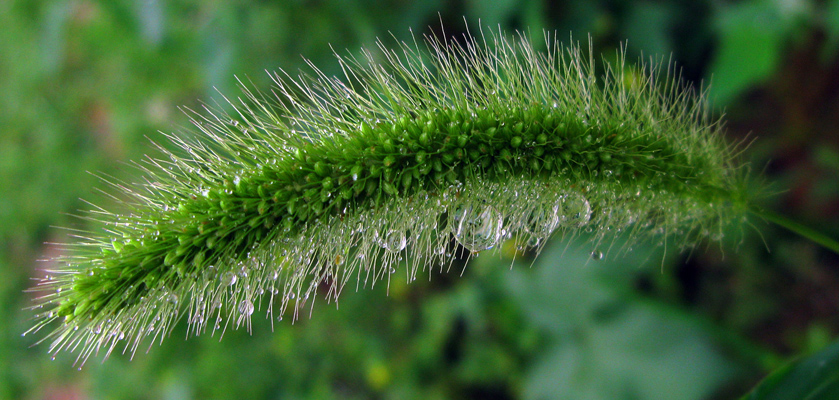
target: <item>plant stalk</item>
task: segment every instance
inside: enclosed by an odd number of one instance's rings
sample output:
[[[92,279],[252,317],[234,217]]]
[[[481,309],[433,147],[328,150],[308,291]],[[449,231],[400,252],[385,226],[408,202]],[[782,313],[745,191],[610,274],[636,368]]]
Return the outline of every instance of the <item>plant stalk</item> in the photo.
[[[801,224],[791,219],[771,211],[755,206],[751,206],[748,211],[757,216],[787,229],[801,236],[821,245],[839,255],[839,242],[828,236],[822,233]]]

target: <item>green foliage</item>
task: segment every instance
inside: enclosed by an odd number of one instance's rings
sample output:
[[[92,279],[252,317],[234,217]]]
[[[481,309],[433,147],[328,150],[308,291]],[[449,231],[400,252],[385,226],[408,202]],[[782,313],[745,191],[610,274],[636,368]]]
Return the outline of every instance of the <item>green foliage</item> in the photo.
[[[706,329],[679,309],[664,307],[633,295],[630,287],[633,277],[643,272],[634,266],[643,265],[646,258],[661,258],[661,248],[651,254],[649,246],[641,245],[625,256],[593,261],[585,246],[572,245],[571,250],[555,247],[541,254],[534,271],[515,269],[509,272],[506,283],[531,323],[549,333],[549,343],[529,373],[523,398],[532,399],[557,398],[588,399],[705,399],[717,388],[737,372],[738,366],[727,359],[711,341]]]
[[[774,371],[741,400],[775,400],[790,399],[827,400],[839,397],[839,343],[834,343],[817,353],[798,361],[790,363]]]
[[[560,39],[592,37],[595,50],[609,56],[625,40],[628,58],[671,55],[693,87],[713,81],[713,88],[737,85],[727,96],[727,139],[757,138],[742,155],[764,170],[780,193],[762,205],[836,236],[835,134],[837,101],[835,91],[837,1],[748,1],[743,5],[706,1],[523,1],[498,9],[486,2],[436,1],[273,2],[76,0],[58,2],[10,0],[0,2],[0,208],[0,400],[63,397],[130,398],[420,398],[523,398],[525,388],[533,388],[549,349],[580,355],[588,348],[586,331],[560,337],[551,326],[539,327],[529,315],[538,302],[522,300],[508,285],[510,259],[483,252],[458,279],[462,259],[455,260],[450,272],[406,284],[403,273],[372,290],[342,296],[340,311],[319,302],[310,319],[307,314],[294,325],[256,321],[252,336],[228,329],[223,341],[207,334],[184,342],[187,324],[182,320],[165,342],[135,356],[115,355],[105,364],[88,363],[82,372],[71,368],[72,358],[60,354],[53,362],[33,336],[19,336],[32,324],[31,295],[20,293],[55,265],[40,261],[63,253],[50,242],[70,243],[73,232],[50,227],[65,226],[101,234],[96,225],[65,216],[90,207],[78,198],[116,211],[115,200],[92,192],[98,178],[85,172],[104,173],[121,182],[141,182],[140,173],[121,162],[150,152],[148,139],[167,145],[162,134],[189,123],[176,106],[201,107],[197,100],[217,98],[216,86],[225,94],[236,94],[234,74],[262,89],[272,85],[264,70],[303,68],[302,54],[330,76],[342,73],[330,51],[374,46],[375,37],[408,39],[408,27],[418,34],[444,23],[446,37],[460,37],[464,16],[507,30],[530,28],[531,35],[556,28]],[[835,316],[836,260],[813,244],[753,218],[761,237],[728,226],[724,246],[700,246],[687,257],[652,257],[641,265],[622,265],[614,279],[601,280],[599,262],[573,266],[570,257],[555,265],[546,257],[566,243],[548,240],[537,268],[559,269],[577,287],[620,292],[615,301],[667,309],[664,323],[681,318],[710,326],[704,341],[729,343],[723,352],[737,371],[707,399],[737,398],[786,357],[813,351],[839,332]],[[779,22],[774,69],[745,85],[729,80],[742,67],[752,71],[745,54],[765,44],[728,40],[722,24],[743,7],[753,7]],[[570,380],[573,388],[585,387],[585,380],[609,382],[614,370],[600,367]],[[636,371],[656,370],[657,347],[638,347]],[[589,317],[615,337],[635,337],[632,325]],[[689,378],[693,363],[686,360],[673,374]],[[735,62],[718,62],[723,43]],[[698,374],[692,376],[696,388],[709,388]],[[619,363],[618,352],[600,352],[602,356]],[[608,263],[617,253],[600,246]],[[183,131],[176,135],[189,139],[195,132]],[[662,329],[648,326],[650,338]],[[564,396],[558,387],[549,397]]]

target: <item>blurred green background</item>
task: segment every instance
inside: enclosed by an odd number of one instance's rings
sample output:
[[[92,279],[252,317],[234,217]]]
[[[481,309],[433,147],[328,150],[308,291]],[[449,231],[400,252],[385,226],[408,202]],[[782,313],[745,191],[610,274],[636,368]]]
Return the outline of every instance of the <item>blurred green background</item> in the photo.
[[[31,294],[24,293],[59,250],[51,244],[72,241],[64,227],[87,228],[74,214],[89,208],[81,199],[108,206],[109,200],[94,189],[105,186],[89,172],[104,172],[128,181],[140,181],[139,173],[126,162],[154,152],[149,140],[163,142],[163,132],[183,132],[188,120],[176,107],[196,107],[237,91],[234,75],[251,79],[260,89],[271,86],[265,70],[303,68],[305,56],[330,75],[340,71],[330,48],[357,53],[362,46],[372,48],[377,37],[404,39],[433,31],[459,36],[464,30],[463,19],[506,29],[555,30],[560,38],[591,36],[598,52],[610,54],[627,39],[629,57],[672,57],[693,86],[712,84],[711,95],[717,115],[726,110],[730,140],[751,143],[741,156],[771,181],[779,194],[764,205],[839,238],[839,0],[548,1],[544,0],[233,1],[91,0],[49,1],[0,1],[0,399],[155,399],[260,398],[455,399],[735,399],[785,360],[823,348],[839,334],[839,257],[774,226],[756,220],[721,245],[707,245],[688,255],[638,245],[628,256],[591,261],[588,248],[556,238],[531,267],[532,254],[513,260],[505,247],[474,260],[460,278],[458,271],[411,283],[396,279],[387,294],[384,287],[345,294],[339,311],[324,302],[294,325],[255,318],[252,337],[242,330],[185,340],[183,326],[148,353],[92,360],[79,372],[68,353],[51,360],[44,345],[32,347],[39,335],[21,337],[31,322]]]

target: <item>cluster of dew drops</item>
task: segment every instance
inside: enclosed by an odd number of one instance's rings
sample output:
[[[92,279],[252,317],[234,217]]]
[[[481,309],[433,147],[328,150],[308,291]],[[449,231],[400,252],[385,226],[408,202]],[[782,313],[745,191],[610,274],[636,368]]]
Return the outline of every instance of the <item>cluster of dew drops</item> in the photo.
[[[389,278],[406,255],[413,264],[408,267],[408,281],[416,279],[417,272],[426,263],[452,261],[455,252],[451,245],[450,237],[473,257],[484,251],[492,249],[504,241],[514,239],[519,250],[542,247],[548,238],[558,230],[576,231],[588,225],[592,217],[592,206],[582,191],[559,189],[524,180],[513,183],[501,184],[479,182],[469,186],[463,185],[435,198],[425,197],[427,204],[399,205],[358,216],[358,227],[348,235],[334,224],[325,223],[302,232],[300,236],[279,244],[280,251],[273,256],[264,255],[257,265],[243,263],[223,273],[210,266],[211,271],[205,278],[214,285],[200,283],[191,289],[203,288],[191,294],[163,290],[146,296],[145,302],[156,305],[139,315],[131,325],[141,329],[135,338],[171,328],[186,295],[191,298],[186,320],[195,334],[209,327],[214,331],[221,329],[224,320],[235,323],[236,328],[246,323],[250,331],[250,319],[256,309],[255,302],[266,294],[271,296],[268,313],[281,321],[290,302],[294,304],[294,320],[299,309],[326,279],[338,280],[343,268],[343,284],[347,281],[354,267],[360,270],[359,280]],[[113,341],[122,340],[127,325],[117,326],[102,322],[91,328],[89,339],[106,340],[98,331],[121,332]],[[326,253],[328,248],[344,249],[344,254]],[[226,317],[221,304],[233,304]],[[594,259],[601,259],[603,254],[596,250],[591,254]],[[273,309],[273,299],[280,299],[279,309]],[[328,269],[319,264],[325,259],[330,260]],[[379,259],[381,267],[376,270],[374,259]],[[330,290],[330,294],[337,300],[337,291]],[[339,244],[344,233],[344,245]]]
[[[409,268],[408,279],[414,281],[418,269],[422,267],[421,260],[451,261],[454,251],[450,248],[449,235],[473,257],[506,241],[514,238],[520,251],[526,248],[541,248],[552,234],[559,229],[577,230],[587,225],[592,217],[592,207],[582,191],[547,187],[534,181],[521,180],[515,183],[502,184],[479,182],[469,186],[464,185],[432,198],[425,195],[424,200],[434,204],[396,206],[371,212],[376,217],[360,216],[357,229],[349,233],[359,237],[344,240],[344,245],[335,245],[332,238],[347,235],[343,230],[317,234],[303,233],[298,241],[282,252],[283,259],[296,259],[296,264],[309,265],[316,256],[311,249],[321,249],[330,245],[339,249],[355,248],[355,257],[350,256],[350,251],[339,250],[338,254],[320,254],[320,258],[329,260],[332,265],[324,275],[311,276],[311,271],[319,268],[301,268],[308,273],[309,288],[301,290],[299,286],[305,274],[292,273],[286,276],[285,295],[281,298],[284,303],[294,299],[305,301],[321,279],[328,278],[340,267],[369,268],[370,260],[380,258],[386,275],[395,273],[397,264],[406,255],[414,259],[413,268]],[[246,295],[237,304],[239,315],[248,317],[255,311],[251,297]],[[235,272],[228,272],[222,275],[220,282],[221,286],[232,286],[241,279]],[[282,272],[282,267],[268,275],[273,282]],[[601,259],[604,255],[596,250],[592,254],[593,259]],[[272,284],[267,282],[273,295],[279,293]],[[442,216],[444,229],[440,229],[437,222]],[[285,304],[276,319],[283,319]]]

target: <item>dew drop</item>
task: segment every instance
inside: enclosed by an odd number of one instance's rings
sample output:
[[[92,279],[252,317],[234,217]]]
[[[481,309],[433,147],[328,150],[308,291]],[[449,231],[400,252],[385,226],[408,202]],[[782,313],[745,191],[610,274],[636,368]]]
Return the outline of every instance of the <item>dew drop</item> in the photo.
[[[221,281],[223,286],[230,286],[234,285],[237,281],[237,276],[234,272],[230,271],[227,272],[223,274]]]
[[[475,206],[461,203],[451,215],[451,224],[455,238],[462,246],[473,252],[477,252],[490,249],[498,244],[502,235],[503,225],[503,217],[498,211],[491,206],[487,205],[481,205]]]
[[[385,249],[389,251],[394,253],[399,252],[405,249],[407,243],[405,231],[399,230],[389,230],[386,234],[384,238],[381,242],[381,246]]]
[[[239,311],[242,315],[249,316],[253,314],[254,310],[254,306],[251,301],[247,300],[242,300],[239,305],[238,309]]]
[[[537,204],[525,212],[527,216],[523,227],[525,231],[538,240],[546,238],[550,236],[560,223],[560,209],[558,204]]]
[[[584,226],[588,223],[591,217],[591,207],[587,199],[580,192],[569,192],[564,195],[561,201],[562,218],[560,220],[560,225],[567,227],[576,228]]]
[[[591,254],[592,259],[597,260],[602,260],[604,257],[604,255],[602,251],[598,250],[594,250]]]

